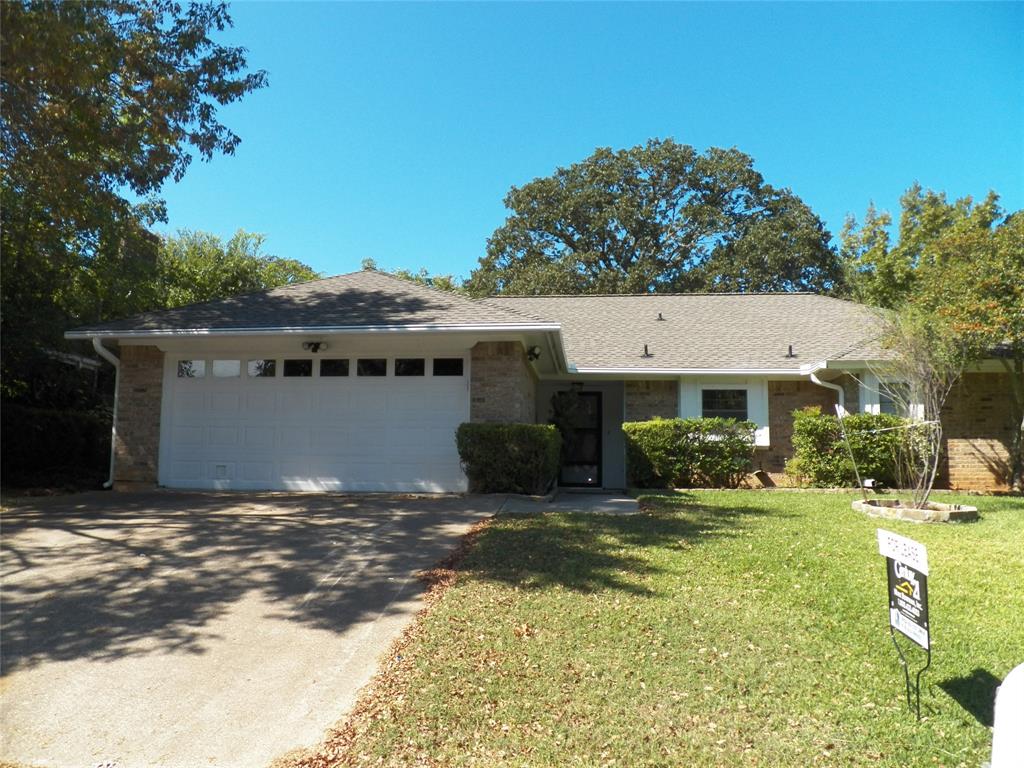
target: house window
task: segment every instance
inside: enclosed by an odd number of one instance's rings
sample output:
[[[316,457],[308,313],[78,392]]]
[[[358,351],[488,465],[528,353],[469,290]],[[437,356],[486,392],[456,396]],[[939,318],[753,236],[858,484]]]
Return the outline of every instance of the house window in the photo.
[[[236,360],[215,359],[212,363],[212,376],[219,378],[228,378],[239,377],[241,373],[241,360]]]
[[[178,360],[177,376],[181,378],[200,378],[205,377],[206,371],[206,364],[205,360]]]
[[[746,389],[702,389],[702,418],[729,418],[744,421],[748,420],[748,393]]]
[[[878,396],[879,400],[879,413],[905,417],[909,415],[909,387],[904,383],[890,382],[880,384]]]
[[[322,377],[347,377],[349,374],[349,363],[348,359],[320,359],[319,374]]]
[[[247,361],[247,372],[250,377],[274,377],[276,374],[276,360],[272,359],[258,359]]]
[[[283,366],[283,375],[286,377],[311,377],[313,370],[312,359],[285,359]]]
[[[433,361],[433,376],[462,376],[464,362],[462,358],[435,358]]]
[[[425,360],[421,358],[397,358],[395,361],[395,376],[425,376]]]
[[[387,375],[387,360],[383,358],[374,358],[370,359],[362,358],[357,360],[357,375],[361,377],[382,377]]]

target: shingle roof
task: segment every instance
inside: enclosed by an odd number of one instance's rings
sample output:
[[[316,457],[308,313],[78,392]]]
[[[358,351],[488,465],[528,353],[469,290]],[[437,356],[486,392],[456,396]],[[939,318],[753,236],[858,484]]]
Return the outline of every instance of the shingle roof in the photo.
[[[560,328],[568,362],[579,369],[694,370],[797,370],[824,360],[883,359],[886,353],[874,340],[880,335],[880,321],[872,309],[854,303],[811,294],[678,294],[469,298],[436,290],[380,272],[363,271],[224,299],[155,312],[69,331],[68,337],[211,331],[231,332],[425,326],[446,329],[468,327]],[[785,357],[792,343],[796,357]],[[652,356],[643,358],[644,344]]]
[[[567,359],[579,369],[699,370],[736,370],[753,369],[794,370],[816,363],[855,351],[868,360],[883,354],[879,345],[872,341],[881,334],[880,321],[873,309],[850,302],[811,294],[779,293],[775,294],[664,294],[595,296],[495,297],[486,301],[496,308],[513,308],[561,324]],[[642,357],[646,344],[651,357]],[[791,344],[795,357],[786,357]]]
[[[537,325],[536,319],[520,312],[512,305],[503,307],[430,288],[377,271],[362,271],[246,294],[230,298],[147,313],[111,322],[73,329],[68,335],[75,338],[103,334],[187,331],[227,331],[317,328],[351,328],[393,326],[426,326],[449,327],[484,325]]]

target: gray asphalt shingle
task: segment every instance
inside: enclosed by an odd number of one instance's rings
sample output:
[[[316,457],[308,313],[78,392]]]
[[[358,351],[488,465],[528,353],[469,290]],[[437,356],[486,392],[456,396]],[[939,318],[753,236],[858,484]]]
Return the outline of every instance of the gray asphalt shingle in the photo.
[[[505,297],[477,299],[446,293],[379,272],[363,271],[210,302],[150,313],[71,331],[70,336],[148,332],[350,328],[382,326],[434,326],[439,327],[560,325],[568,362],[580,369],[692,370],[697,369],[737,370],[748,369],[794,370],[827,359],[879,359],[886,354],[877,342],[881,322],[873,309],[850,302],[811,294],[684,294]],[[796,357],[786,357],[791,344]],[[646,344],[650,357],[642,356]]]

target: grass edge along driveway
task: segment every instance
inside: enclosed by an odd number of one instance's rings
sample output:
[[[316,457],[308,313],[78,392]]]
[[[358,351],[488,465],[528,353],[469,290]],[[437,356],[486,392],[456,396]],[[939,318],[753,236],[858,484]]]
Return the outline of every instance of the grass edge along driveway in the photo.
[[[630,517],[559,514],[496,518],[480,527],[457,568],[433,572],[447,588],[433,591],[430,607],[394,650],[350,717],[317,749],[292,765],[524,765],[977,766],[989,756],[992,690],[1009,670],[1024,659],[1024,630],[1016,619],[1024,611],[1019,586],[1024,580],[1024,499],[970,496],[983,520],[963,525],[919,525],[870,519],[850,509],[851,494],[703,492],[644,498],[646,513]],[[888,634],[884,568],[874,536],[882,526],[924,542],[929,548],[934,661],[924,680],[923,723],[917,724],[904,705],[901,672]]]

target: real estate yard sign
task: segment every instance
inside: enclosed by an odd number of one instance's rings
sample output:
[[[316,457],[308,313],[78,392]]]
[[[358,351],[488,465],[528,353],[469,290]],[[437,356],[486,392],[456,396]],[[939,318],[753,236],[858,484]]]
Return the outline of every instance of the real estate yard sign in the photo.
[[[879,553],[886,557],[890,616],[890,625],[921,647],[927,650],[930,644],[928,617],[928,595],[927,588],[928,564],[926,547],[916,541],[882,529],[878,529]]]
[[[923,668],[917,672],[915,687],[918,720],[920,717],[920,676],[931,664],[931,650],[928,601],[928,578],[929,568],[926,548],[923,544],[883,529],[877,529],[879,553],[886,557],[890,631],[905,673],[907,702],[910,707],[911,687],[909,671],[905,655],[896,639],[894,631],[897,631],[928,652],[927,662]]]

